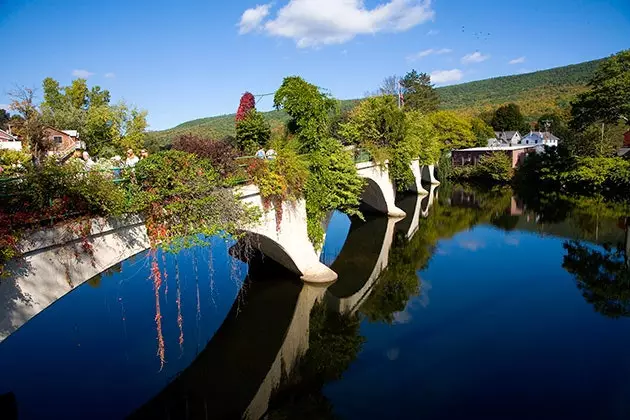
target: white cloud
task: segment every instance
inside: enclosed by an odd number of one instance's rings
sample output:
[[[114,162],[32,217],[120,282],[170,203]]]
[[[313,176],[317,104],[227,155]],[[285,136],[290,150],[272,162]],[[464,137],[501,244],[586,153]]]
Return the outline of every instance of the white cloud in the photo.
[[[109,72],[104,75],[105,78],[112,79],[116,77],[115,73]]]
[[[430,55],[440,55],[447,54],[452,52],[452,50],[447,48],[442,48],[444,49],[428,49],[408,56],[407,59],[410,61],[416,61],[421,59]]]
[[[526,61],[526,57],[522,56],[523,57],[516,58],[512,60],[509,61],[509,64],[512,65],[517,64],[521,64],[525,62]]]
[[[88,70],[80,69],[76,69],[72,71],[72,75],[76,77],[82,78],[86,79],[95,74],[96,73],[89,72]]]
[[[465,55],[461,60],[463,64],[479,63],[485,61],[490,58],[490,55],[484,55],[477,51],[473,53]]]
[[[431,29],[433,30],[429,30],[426,35],[429,36],[435,36],[439,34],[439,30],[435,30]]]
[[[464,249],[474,252],[485,247],[485,245],[483,242],[479,242],[474,240],[463,240],[459,241],[459,246]]]
[[[241,22],[241,33],[248,32],[257,25],[264,28],[266,33],[273,36],[288,38],[294,40],[299,48],[314,47],[333,44],[341,44],[349,41],[358,35],[365,34],[375,34],[379,32],[402,32],[434,18],[435,13],[431,7],[431,0],[390,0],[371,9],[366,8],[363,0],[290,0],[276,12],[275,17],[262,23],[268,12],[268,8],[254,14],[255,9],[250,9],[244,13]],[[249,11],[251,22],[255,22],[254,26],[244,26],[247,30],[243,31],[243,21]],[[257,17],[261,14],[265,15],[261,18]]]
[[[430,75],[431,81],[432,83],[441,84],[459,81],[463,78],[463,72],[458,69],[453,69],[451,70],[439,70],[433,71]]]
[[[256,7],[248,9],[242,14],[241,19],[238,25],[239,27],[239,34],[245,34],[257,29],[260,29],[262,23],[264,19],[268,16],[271,5],[267,4],[268,5],[257,5]]]

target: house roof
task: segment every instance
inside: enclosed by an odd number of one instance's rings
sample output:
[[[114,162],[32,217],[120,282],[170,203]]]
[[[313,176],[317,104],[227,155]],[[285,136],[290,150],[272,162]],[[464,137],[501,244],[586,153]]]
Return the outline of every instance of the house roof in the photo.
[[[518,131],[495,131],[495,135],[497,139],[501,139],[510,140],[517,134],[519,134],[520,135]]]
[[[68,135],[72,137],[79,137],[79,134],[77,130],[60,130],[63,132]]]
[[[531,149],[535,148],[535,145],[510,145],[512,146],[507,146],[485,147],[478,147],[462,149],[457,150],[453,150],[453,152],[460,152],[462,151],[471,152],[478,151],[476,152],[493,151],[508,151],[526,149]]]
[[[11,134],[10,134],[3,130],[0,130],[0,141],[19,141],[19,139]]]
[[[550,140],[555,141],[559,141],[560,139],[551,133],[549,132],[531,132],[527,135],[523,139],[533,138],[531,137],[536,137],[540,139]]]

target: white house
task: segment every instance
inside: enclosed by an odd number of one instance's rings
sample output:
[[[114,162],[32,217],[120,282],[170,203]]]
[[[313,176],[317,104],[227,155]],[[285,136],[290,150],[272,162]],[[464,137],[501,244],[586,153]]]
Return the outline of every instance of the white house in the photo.
[[[548,132],[537,132],[531,131],[527,136],[523,137],[520,144],[527,145],[538,145],[558,147],[559,138]]]
[[[18,151],[22,150],[22,144],[20,140],[15,136],[14,136],[9,132],[4,131],[0,129],[0,149],[18,150]]]
[[[495,131],[495,136],[499,143],[503,146],[510,146],[519,145],[522,137],[518,131]]]

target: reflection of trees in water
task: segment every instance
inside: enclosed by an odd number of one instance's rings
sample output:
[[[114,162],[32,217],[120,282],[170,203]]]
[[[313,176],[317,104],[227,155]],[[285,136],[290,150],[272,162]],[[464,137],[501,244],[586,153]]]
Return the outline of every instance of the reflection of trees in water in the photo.
[[[422,241],[414,241],[408,242],[404,233],[400,232],[396,236],[389,257],[388,266],[381,274],[368,299],[360,308],[360,312],[365,315],[370,322],[385,322],[391,324],[394,320],[394,314],[404,310],[410,298],[419,294],[420,290],[419,280],[416,273],[419,265],[425,265],[430,256],[430,252]],[[425,255],[421,261],[417,258],[424,253]]]
[[[322,388],[326,383],[339,379],[344,372],[356,358],[365,340],[360,334],[360,320],[357,314],[345,315],[329,311],[324,303],[320,302],[313,307],[310,317],[309,346],[308,350],[298,363],[296,368],[291,376],[283,378],[282,384],[271,399],[267,419],[290,419],[294,418],[309,419],[318,419],[333,418],[332,405],[322,393]]]
[[[566,241],[563,246],[567,252],[564,258],[563,268],[575,276],[578,286],[587,302],[593,305],[596,311],[610,318],[617,318],[630,316],[630,274],[627,257],[621,247],[617,248],[605,247],[604,253],[575,241]]]

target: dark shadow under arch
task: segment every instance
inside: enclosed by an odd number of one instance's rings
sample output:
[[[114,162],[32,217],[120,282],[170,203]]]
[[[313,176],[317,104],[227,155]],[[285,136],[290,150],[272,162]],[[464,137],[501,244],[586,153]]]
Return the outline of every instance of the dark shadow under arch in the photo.
[[[366,284],[378,261],[387,232],[388,218],[383,216],[365,215],[365,222],[355,217],[351,218],[352,222],[348,236],[339,255],[330,268],[338,274],[338,280],[327,289],[332,295],[338,298],[345,298],[355,294]]]
[[[250,269],[239,295],[221,326],[208,344],[191,365],[161,392],[131,415],[131,419],[176,419],[241,418],[265,380],[284,342],[295,311],[302,285],[297,277],[279,265],[269,261],[262,262],[260,258],[250,259]]]

